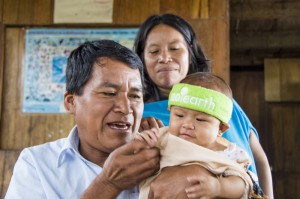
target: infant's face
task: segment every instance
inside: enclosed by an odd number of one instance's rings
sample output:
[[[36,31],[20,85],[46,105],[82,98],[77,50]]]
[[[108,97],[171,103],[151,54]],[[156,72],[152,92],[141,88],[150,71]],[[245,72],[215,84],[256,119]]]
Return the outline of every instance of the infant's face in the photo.
[[[216,118],[212,116],[205,113],[177,106],[172,106],[170,110],[170,116],[169,131],[174,135],[191,142],[198,145],[211,149],[215,148],[216,144],[216,139],[220,130],[220,126],[221,122]]]

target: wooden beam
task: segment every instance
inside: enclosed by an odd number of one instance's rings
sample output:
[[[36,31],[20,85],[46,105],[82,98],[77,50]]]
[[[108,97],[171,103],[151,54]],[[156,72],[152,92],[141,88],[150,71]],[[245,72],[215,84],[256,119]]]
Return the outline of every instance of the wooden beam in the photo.
[[[231,33],[230,38],[230,49],[233,50],[254,49],[286,49],[284,48],[291,49],[300,49],[300,31],[291,31],[289,32],[246,32],[235,35]]]
[[[266,1],[258,0],[245,1],[237,0],[239,1],[234,1],[230,0],[230,19],[250,20],[257,19],[264,20],[278,18],[282,18],[291,17],[298,18],[300,14],[300,1]]]

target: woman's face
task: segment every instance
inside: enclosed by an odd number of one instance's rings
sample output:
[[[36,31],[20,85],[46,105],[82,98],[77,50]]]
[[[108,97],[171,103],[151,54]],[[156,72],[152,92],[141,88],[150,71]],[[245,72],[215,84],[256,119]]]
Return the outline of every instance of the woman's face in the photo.
[[[181,33],[169,26],[161,24],[153,28],[148,35],[144,51],[144,57],[146,68],[151,79],[158,87],[162,94],[168,96],[169,93],[172,87],[175,83],[179,83],[183,78],[185,78],[188,72],[190,60],[189,55],[187,43]]]

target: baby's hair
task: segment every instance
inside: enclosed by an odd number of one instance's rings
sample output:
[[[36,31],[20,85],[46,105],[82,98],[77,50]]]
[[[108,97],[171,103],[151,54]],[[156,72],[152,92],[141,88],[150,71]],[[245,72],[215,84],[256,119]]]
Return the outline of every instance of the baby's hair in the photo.
[[[231,99],[232,99],[232,93],[231,89],[227,83],[221,78],[209,72],[195,72],[197,73],[190,74],[186,76],[182,81],[181,79],[181,83],[185,83],[197,86],[200,86],[205,88],[214,90],[220,92],[224,94]]]

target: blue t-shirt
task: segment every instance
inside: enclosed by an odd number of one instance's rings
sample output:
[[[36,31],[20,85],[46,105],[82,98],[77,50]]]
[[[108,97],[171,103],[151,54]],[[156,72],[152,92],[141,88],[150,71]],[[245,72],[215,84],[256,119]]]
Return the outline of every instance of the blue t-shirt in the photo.
[[[250,129],[252,129],[258,138],[257,132],[244,112],[234,99],[233,101],[233,110],[231,118],[229,122],[230,127],[222,136],[231,142],[236,143],[240,147],[247,151],[252,160],[252,164],[249,166],[249,170],[257,174],[254,160],[249,140],[250,134]],[[168,108],[168,100],[163,100],[161,101],[153,102],[145,104],[143,118],[148,116],[160,119],[164,123],[165,127],[169,125],[170,114]]]

